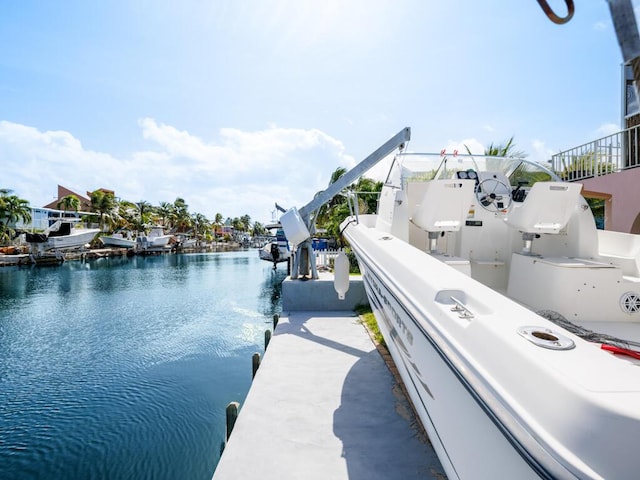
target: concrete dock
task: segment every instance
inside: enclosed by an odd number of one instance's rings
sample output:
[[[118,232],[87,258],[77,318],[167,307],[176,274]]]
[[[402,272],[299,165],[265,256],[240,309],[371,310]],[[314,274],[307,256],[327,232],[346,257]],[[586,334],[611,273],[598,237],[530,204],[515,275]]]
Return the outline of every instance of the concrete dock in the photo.
[[[303,479],[307,480],[438,479],[446,478],[440,464],[401,389],[358,317],[352,311],[305,311],[295,310],[285,314],[279,321],[214,475],[214,480],[232,480],[251,479],[272,480]]]

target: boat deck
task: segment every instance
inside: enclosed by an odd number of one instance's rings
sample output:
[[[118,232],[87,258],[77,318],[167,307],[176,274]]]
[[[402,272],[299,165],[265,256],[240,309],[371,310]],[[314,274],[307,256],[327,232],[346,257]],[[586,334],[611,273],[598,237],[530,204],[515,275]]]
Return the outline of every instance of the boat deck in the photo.
[[[262,479],[267,480],[305,479],[362,480],[398,478],[406,479],[442,479],[446,477],[435,454],[420,428],[402,391],[356,315],[351,312],[313,312],[295,311],[280,319],[214,475],[214,480]]]

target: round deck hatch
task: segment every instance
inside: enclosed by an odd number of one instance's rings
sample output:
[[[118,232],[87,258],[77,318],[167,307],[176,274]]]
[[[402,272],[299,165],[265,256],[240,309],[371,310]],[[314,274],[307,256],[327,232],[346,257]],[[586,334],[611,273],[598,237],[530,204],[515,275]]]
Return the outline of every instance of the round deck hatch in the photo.
[[[571,339],[556,331],[546,328],[538,326],[528,326],[526,327],[522,327],[517,330],[518,334],[525,338],[535,345],[545,348],[555,350],[568,350],[575,347],[575,343]]]

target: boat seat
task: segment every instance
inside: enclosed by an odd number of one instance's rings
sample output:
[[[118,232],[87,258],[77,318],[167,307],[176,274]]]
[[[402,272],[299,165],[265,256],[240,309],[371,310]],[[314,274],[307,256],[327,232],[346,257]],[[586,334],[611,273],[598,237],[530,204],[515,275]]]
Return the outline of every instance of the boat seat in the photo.
[[[623,271],[623,275],[633,277],[640,277],[640,236],[621,232],[602,230],[597,230],[599,246],[598,251],[599,257],[603,260],[621,267]]]
[[[475,180],[463,179],[445,179],[426,182],[425,191],[421,201],[414,212],[411,220],[415,225],[429,234],[429,251],[435,251],[438,237],[444,232],[457,232],[464,224],[474,197]]]
[[[531,254],[532,241],[537,234],[557,234],[565,228],[577,206],[583,184],[575,183],[551,182],[537,182],[530,189],[523,203],[514,207],[505,220],[509,226],[522,232],[524,243],[523,254]]]

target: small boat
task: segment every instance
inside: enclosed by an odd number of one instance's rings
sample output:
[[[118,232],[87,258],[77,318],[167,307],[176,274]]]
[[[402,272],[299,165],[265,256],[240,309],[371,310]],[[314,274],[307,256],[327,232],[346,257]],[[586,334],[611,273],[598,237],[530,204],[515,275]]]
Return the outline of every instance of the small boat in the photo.
[[[122,233],[114,233],[109,236],[104,236],[100,237],[100,240],[104,246],[108,247],[125,248],[134,248],[136,245],[136,240],[133,239],[130,232],[126,232],[126,236]]]
[[[160,226],[156,226],[150,229],[149,235],[139,235],[136,239],[136,248],[144,251],[155,250],[163,250],[168,244],[173,235],[167,234],[164,233],[164,228]]]
[[[289,261],[291,254],[288,241],[281,226],[278,225],[266,226],[267,229],[277,230],[275,236],[270,240],[261,248],[258,250],[260,259],[273,263],[273,267],[276,268],[277,264],[280,263]]]
[[[183,249],[188,248],[192,248],[196,247],[197,243],[197,239],[186,234],[177,234],[175,237],[176,242],[176,246]]]
[[[39,253],[52,250],[58,250],[58,251],[81,248],[88,244],[101,230],[97,228],[85,228],[77,226],[81,220],[74,218],[61,218],[57,220],[42,233],[25,233],[25,241],[31,245],[32,252]]]
[[[634,446],[640,434],[640,236],[596,229],[593,213],[581,195],[581,183],[565,183],[543,166],[516,158],[402,152],[396,155],[381,193],[376,215],[352,215],[340,226],[359,262],[367,295],[387,345],[449,479],[508,478],[526,479],[553,478],[626,479],[639,478],[640,458]]]

